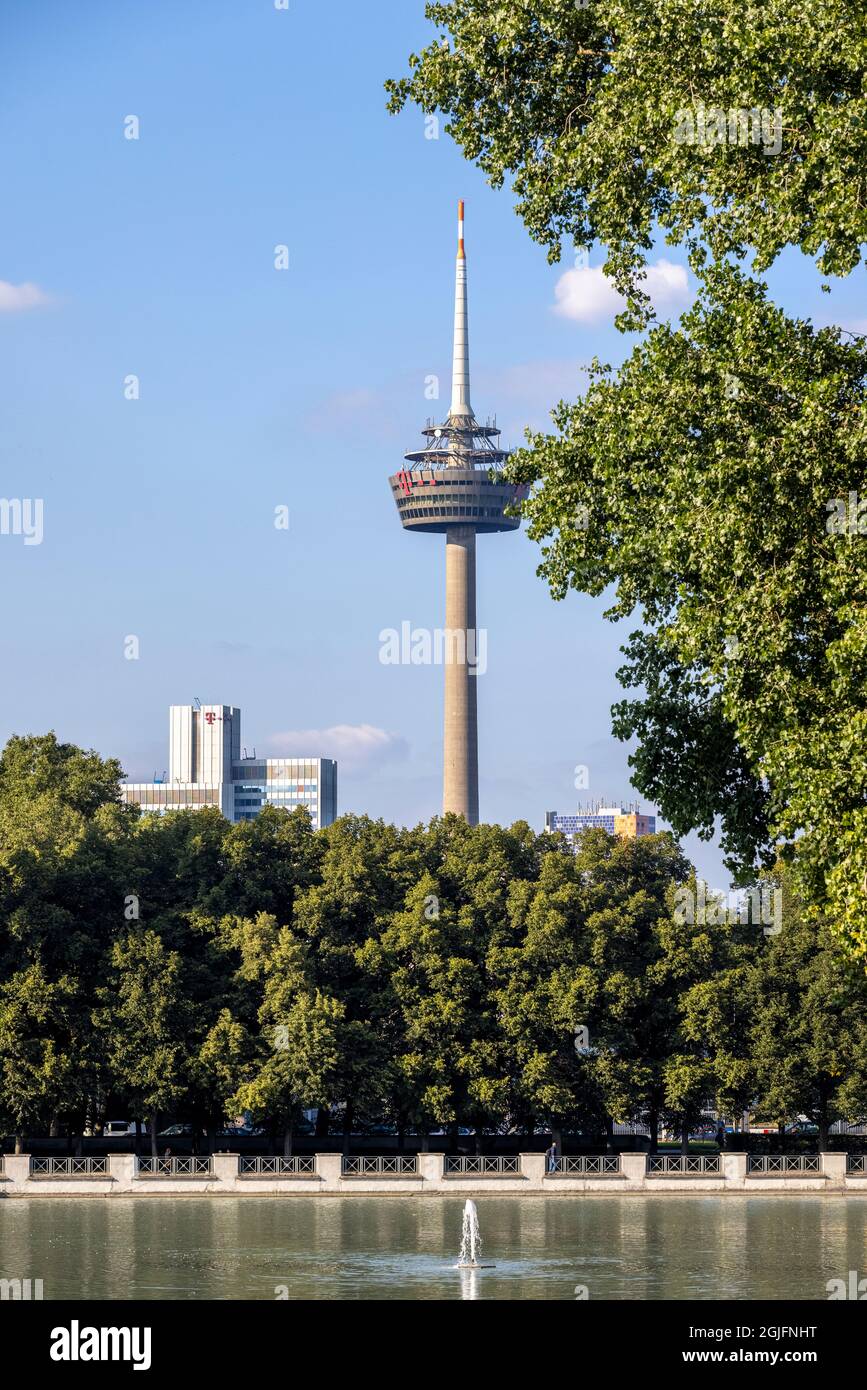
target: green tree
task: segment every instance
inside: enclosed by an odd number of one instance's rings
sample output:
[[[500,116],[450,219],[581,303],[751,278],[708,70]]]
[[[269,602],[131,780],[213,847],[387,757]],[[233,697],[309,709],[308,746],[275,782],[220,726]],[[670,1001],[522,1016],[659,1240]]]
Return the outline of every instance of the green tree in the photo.
[[[867,758],[867,567],[862,536],[834,531],[835,499],[847,499],[863,478],[867,440],[864,411],[867,351],[862,343],[844,343],[839,331],[792,320],[768,302],[762,287],[722,265],[709,273],[706,288],[678,330],[655,328],[615,376],[600,371],[583,401],[558,408],[556,436],[535,436],[515,463],[514,476],[535,486],[525,506],[531,536],[543,545],[541,572],[557,599],[573,588],[596,595],[617,586],[606,616],[616,621],[638,615],[643,625],[629,636],[621,682],[644,693],[615,707],[615,733],[639,741],[631,760],[636,787],[658,803],[678,835],[694,828],[709,839],[718,816],[729,865],[746,882],[784,846],[794,859],[805,893],[863,956],[867,942]]]
[[[783,931],[769,938],[757,964],[754,993],[755,1007],[750,1038],[758,1084],[757,1109],[781,1122],[804,1114],[819,1127],[819,1151],[828,1150],[830,1126],[837,1120],[862,1121],[867,1113],[867,979],[854,963],[841,956],[826,923],[805,916],[794,892],[784,893]]]
[[[671,902],[673,887],[687,879],[688,866],[678,846],[668,833],[622,841],[600,830],[583,832],[576,857],[576,869],[584,884],[587,941],[583,963],[576,977],[576,1007],[589,1031],[594,1056],[591,1072],[610,1121],[646,1117],[655,1149],[660,1119],[672,1109],[673,1067],[681,1051],[679,1026],[681,998],[687,986],[710,967],[700,927],[686,928],[686,958],[675,968]],[[691,975],[684,969],[691,955]]]
[[[106,984],[98,989],[94,1023],[105,1040],[105,1050],[115,1085],[125,1096],[136,1116],[149,1116],[151,1151],[157,1157],[157,1130],[160,1114],[172,1108],[184,1091],[189,1074],[190,1007],[183,988],[183,966],[180,954],[167,949],[156,932],[148,928],[136,928],[115,942],[111,954],[111,964]]]
[[[217,1129],[226,1119],[251,1049],[249,1035],[243,1025],[233,1017],[228,1008],[224,1008],[191,1059],[189,1074],[189,1087],[186,1098],[191,1116],[203,1121],[207,1132],[209,1152],[214,1152]]]
[[[15,1152],[22,1153],[24,1134],[57,1113],[70,1110],[81,1097],[77,1067],[70,1046],[69,1011],[76,989],[67,979],[50,982],[40,967],[35,964],[14,973],[0,984],[0,1118],[8,1123],[15,1135]]]
[[[63,1123],[80,1135],[85,1123],[96,1120],[107,1088],[105,1065],[90,1020],[94,989],[104,977],[112,940],[124,927],[124,905],[131,878],[132,842],[137,811],[119,805],[120,764],[68,744],[60,744],[52,734],[11,738],[0,755],[0,980],[7,1031],[5,1047],[9,1113],[15,1115],[20,1145],[22,1124],[38,1123],[55,1134]]]
[[[558,259],[564,237],[585,248],[597,240],[608,248],[607,271],[638,307],[635,283],[658,225],[672,242],[687,241],[700,263],[700,241],[717,256],[753,247],[760,271],[787,245],[797,245],[827,273],[846,274],[860,263],[867,234],[867,127],[864,80],[867,22],[861,9],[845,0],[779,0],[718,8],[688,0],[521,0],[457,0],[426,5],[426,15],[440,30],[437,39],[410,60],[410,76],[386,83],[393,112],[412,100],[427,112],[444,112],[448,130],[467,158],[477,163],[495,188],[511,177],[529,234]],[[746,126],[730,125],[729,112],[766,111],[765,132]],[[718,141],[716,111],[724,112]]]
[[[233,1100],[237,1108],[248,1110],[259,1120],[282,1121],[284,1134],[284,1155],[292,1154],[293,1130],[302,1109],[327,1104],[334,1093],[340,1056],[339,1031],[345,1012],[339,1001],[306,990],[295,993],[288,1007],[277,1003],[267,989],[262,1011],[265,1027],[259,1041],[256,1061],[250,1075],[237,1088]],[[282,994],[282,982],[275,993]]]

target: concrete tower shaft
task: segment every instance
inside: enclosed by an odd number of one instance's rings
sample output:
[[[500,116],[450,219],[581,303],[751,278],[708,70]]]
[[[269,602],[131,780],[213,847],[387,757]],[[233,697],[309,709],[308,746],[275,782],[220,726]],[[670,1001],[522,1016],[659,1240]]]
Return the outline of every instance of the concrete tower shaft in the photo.
[[[477,824],[479,812],[478,757],[477,668],[469,663],[476,660],[478,651],[476,627],[476,534],[472,526],[456,526],[449,529],[446,538],[446,634],[465,634],[464,642],[453,636],[445,641],[443,813],[453,812],[464,816],[470,825]]]

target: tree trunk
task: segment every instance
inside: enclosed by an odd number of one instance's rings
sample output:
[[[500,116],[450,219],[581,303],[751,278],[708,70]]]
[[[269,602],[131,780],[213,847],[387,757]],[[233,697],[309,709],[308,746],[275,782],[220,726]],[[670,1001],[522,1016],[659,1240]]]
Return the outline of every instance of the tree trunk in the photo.
[[[140,1155],[142,1140],[142,1123],[140,1118],[135,1118],[135,1128],[134,1151],[136,1156]]]
[[[344,1114],[342,1151],[344,1155],[348,1155],[351,1147],[351,1139],[354,1121],[354,1104],[351,1102],[347,1102]]]
[[[207,1137],[208,1153],[212,1155],[214,1154],[216,1147],[216,1128],[212,1123],[207,1130]]]
[[[606,1114],[605,1121],[606,1147],[606,1153],[613,1154],[615,1145],[614,1121],[612,1116]]]
[[[430,1136],[428,1128],[426,1126],[421,1138],[421,1142],[420,1146],[421,1152],[426,1153],[430,1151]]]
[[[49,1130],[49,1137],[55,1138],[60,1136],[60,1120],[58,1114],[53,1114],[51,1120]]]
[[[562,1128],[559,1122],[552,1125],[552,1143],[557,1144],[558,1152],[561,1156],[563,1152],[562,1139]]]
[[[685,1121],[681,1127],[681,1154],[686,1156],[689,1152],[689,1123]]]
[[[475,1149],[476,1155],[481,1155],[483,1151],[483,1144],[481,1131],[477,1128],[475,1131]]]
[[[151,1154],[154,1158],[158,1157],[157,1128],[158,1121],[157,1114],[153,1113],[150,1118],[149,1124],[151,1145]]]
[[[659,1112],[656,1108],[649,1110],[648,1121],[648,1126],[650,1133],[650,1147],[649,1152],[656,1155],[658,1148]]]
[[[83,1153],[83,1135],[80,1133],[74,1136],[75,1140],[75,1156],[80,1158]]]
[[[823,1111],[818,1121],[819,1134],[818,1137],[818,1148],[820,1153],[827,1152],[829,1148],[829,1130],[830,1128],[827,1113]]]
[[[448,1125],[448,1142],[450,1147],[450,1151],[455,1154],[458,1152],[459,1144],[458,1125],[456,1121]]]
[[[294,1124],[292,1116],[290,1116],[284,1129],[283,1144],[283,1157],[292,1157]]]
[[[16,1133],[15,1138],[15,1154],[19,1155],[23,1153],[23,1135],[20,1133]]]
[[[405,1130],[402,1124],[398,1127],[397,1136],[397,1149],[398,1153],[403,1153],[405,1149],[405,1139],[406,1137]]]
[[[315,1138],[320,1139],[328,1138],[330,1115],[330,1111],[328,1106],[318,1106],[315,1127]]]

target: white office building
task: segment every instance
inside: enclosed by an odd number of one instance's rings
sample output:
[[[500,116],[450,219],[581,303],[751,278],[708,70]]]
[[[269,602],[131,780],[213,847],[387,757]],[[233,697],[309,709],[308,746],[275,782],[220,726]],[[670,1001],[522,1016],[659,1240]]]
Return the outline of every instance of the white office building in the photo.
[[[337,762],[321,757],[264,758],[241,756],[241,709],[227,705],[171,705],[169,715],[169,767],[167,773],[150,783],[122,784],[123,801],[138,804],[145,813],[216,806],[230,822],[254,819],[266,804],[292,809],[302,805],[309,813],[315,830],[333,823],[337,814]]]

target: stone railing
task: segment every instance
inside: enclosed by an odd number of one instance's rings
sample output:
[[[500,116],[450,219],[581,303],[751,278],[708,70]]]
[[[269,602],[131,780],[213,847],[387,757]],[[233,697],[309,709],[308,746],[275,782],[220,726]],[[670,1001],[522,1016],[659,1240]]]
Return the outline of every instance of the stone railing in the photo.
[[[721,1170],[720,1155],[647,1155],[647,1176],[686,1176],[719,1175]]]
[[[108,1157],[86,1158],[50,1158],[30,1157],[29,1177],[34,1178],[65,1179],[74,1178],[106,1178],[110,1176]]]
[[[56,1159],[6,1154],[0,1178],[0,1197],[76,1196],[229,1195],[261,1194],[310,1197],[325,1194],[372,1192],[387,1194],[478,1192],[557,1194],[649,1193],[665,1199],[665,1193],[791,1192],[794,1185],[800,1193],[865,1191],[867,1175],[864,1156],[833,1152],[816,1155],[688,1155],[632,1153],[560,1157],[556,1172],[547,1172],[544,1153],[497,1156],[453,1156],[424,1152],[387,1156],[323,1154],[285,1158],[218,1153],[211,1157],[141,1158],[128,1154],[89,1159]]]
[[[211,1157],[179,1156],[177,1157],[139,1157],[136,1167],[138,1178],[198,1178],[211,1176],[213,1169]]]
[[[388,1156],[359,1155],[355,1156],[342,1156],[341,1177],[418,1176],[418,1155],[398,1155]]]
[[[582,1176],[580,1177],[613,1176],[621,1173],[621,1156],[617,1155],[584,1155],[559,1157],[556,1161],[556,1168],[547,1170],[545,1174],[546,1178]]]
[[[820,1155],[797,1154],[793,1155],[759,1155],[749,1154],[748,1171],[749,1176],[770,1175],[791,1175],[800,1176],[819,1173],[823,1172]]]
[[[238,1162],[238,1172],[241,1177],[308,1176],[315,1176],[315,1156],[267,1156],[263,1157],[247,1156],[240,1156]]]
[[[454,1156],[446,1155],[444,1169],[445,1175],[497,1177],[509,1175],[513,1176],[521,1174],[521,1162],[519,1156]]]

